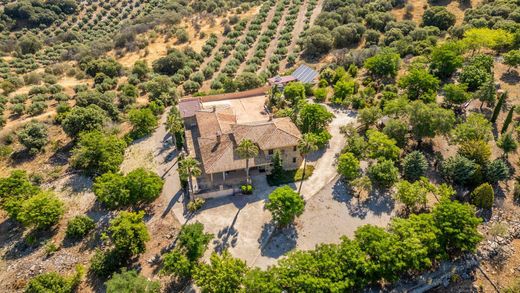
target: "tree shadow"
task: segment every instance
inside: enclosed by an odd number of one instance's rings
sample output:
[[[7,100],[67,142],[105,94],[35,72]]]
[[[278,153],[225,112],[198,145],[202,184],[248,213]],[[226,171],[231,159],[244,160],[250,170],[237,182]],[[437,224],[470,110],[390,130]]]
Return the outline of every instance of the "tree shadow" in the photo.
[[[520,83],[520,77],[519,73],[515,70],[512,70],[504,72],[500,78],[501,81],[508,84],[512,85]]]
[[[93,182],[92,178],[91,178],[80,173],[75,173],[68,177],[68,178],[64,186],[70,188],[72,194],[76,193],[87,192],[92,190]]]
[[[283,228],[276,228],[273,223],[265,223],[263,226],[262,232],[258,240],[261,249],[261,255],[276,259],[284,255],[292,250],[296,247],[298,237],[298,233],[294,224],[291,224]]]
[[[47,230],[33,230],[31,231],[23,237],[18,238],[19,240],[9,249],[8,249],[3,258],[7,260],[14,260],[22,258],[27,256],[38,250],[47,241],[53,237],[59,230],[55,227],[51,229]]]
[[[59,148],[52,154],[48,160],[49,163],[55,165],[62,165],[60,166],[66,165],[69,161],[71,155],[71,151],[74,145],[74,141],[70,141],[70,142],[63,146]]]
[[[170,201],[167,206],[164,210],[162,214],[161,213],[161,218],[164,218],[171,210],[179,200],[181,196],[181,195],[185,193],[183,189],[180,189],[178,192],[173,195]]]
[[[366,200],[360,200],[352,196],[352,192],[343,180],[337,180],[333,187],[332,193],[333,199],[346,205],[348,212],[350,216],[365,219],[368,213],[378,216],[392,213],[395,207],[395,202],[386,189],[381,189],[375,188]]]
[[[12,243],[17,241],[22,238],[24,230],[23,226],[18,222],[7,217],[3,222],[0,223],[0,249],[10,245]]]

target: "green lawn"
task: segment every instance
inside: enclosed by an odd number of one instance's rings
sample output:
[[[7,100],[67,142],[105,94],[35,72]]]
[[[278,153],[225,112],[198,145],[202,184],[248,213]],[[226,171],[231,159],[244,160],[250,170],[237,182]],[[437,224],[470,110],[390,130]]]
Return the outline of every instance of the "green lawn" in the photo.
[[[287,184],[295,182],[302,180],[303,170],[303,168],[301,168],[297,170],[288,170],[284,172],[282,176],[277,176],[275,179],[275,177],[271,175],[267,175],[267,181],[270,186],[277,186],[285,184]],[[306,165],[305,179],[309,178],[312,174],[314,170],[314,166],[312,165]]]

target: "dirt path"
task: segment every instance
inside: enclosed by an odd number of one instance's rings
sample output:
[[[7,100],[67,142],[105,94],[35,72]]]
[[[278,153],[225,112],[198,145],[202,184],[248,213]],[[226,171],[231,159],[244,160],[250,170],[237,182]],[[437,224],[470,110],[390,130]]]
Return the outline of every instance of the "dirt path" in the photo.
[[[281,30],[284,26],[286,21],[286,17],[288,13],[288,7],[290,6],[286,6],[282,15],[275,35],[271,41],[266,51],[265,57],[260,67],[257,72],[259,73],[265,71],[268,66],[270,62],[269,58],[273,55],[273,53],[276,48],[280,35]]]
[[[308,1],[304,1],[306,2],[302,6],[301,4],[300,10],[298,14],[297,20],[294,27],[292,35],[291,43],[289,44],[287,52],[287,56],[291,55],[293,52],[300,34],[303,30],[305,23],[305,19],[306,19],[305,15],[307,11],[307,8],[309,4]],[[280,62],[280,69],[283,71],[287,69],[287,57]]]
[[[242,62],[238,70],[237,71],[237,75],[238,75],[243,72],[247,65],[247,60],[249,60],[253,57],[256,50],[257,45],[259,42],[260,38],[264,33],[267,29],[267,27],[271,22],[273,18],[276,11],[276,6],[273,6],[269,11],[269,12],[265,20],[262,24],[261,29],[259,33],[257,38],[249,50],[244,62]]]
[[[310,18],[310,26],[311,28],[313,24],[316,19],[321,12],[323,7],[324,1],[325,0],[319,0],[313,12],[313,13]]]
[[[322,189],[327,184],[332,181],[337,177],[337,172],[335,167],[337,158],[341,152],[345,144],[345,138],[340,132],[340,127],[345,125],[351,122],[355,122],[356,118],[355,113],[347,110],[339,109],[335,109],[325,105],[335,116],[335,117],[329,126],[329,131],[332,136],[327,148],[323,150],[320,150],[308,156],[308,163],[314,165],[315,168],[313,174],[303,183],[302,192],[305,199],[310,199]]]

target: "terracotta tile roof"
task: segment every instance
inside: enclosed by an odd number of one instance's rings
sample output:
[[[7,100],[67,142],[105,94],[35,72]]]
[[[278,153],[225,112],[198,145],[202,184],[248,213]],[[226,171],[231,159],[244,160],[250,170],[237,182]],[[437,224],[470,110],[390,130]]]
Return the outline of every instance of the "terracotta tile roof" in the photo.
[[[188,99],[183,99],[179,101],[179,110],[182,118],[186,118],[195,116],[195,113],[201,109],[201,103],[199,99],[200,98],[192,98]]]
[[[197,139],[204,170],[207,174],[240,169],[245,168],[246,160],[240,158],[235,150],[237,146],[243,139],[250,139],[259,146],[260,153],[257,158],[250,160],[251,167],[270,163],[265,155],[268,150],[296,146],[301,136],[299,131],[289,118],[278,118],[271,121],[245,124],[237,124],[232,114],[226,113],[226,111],[200,111],[196,113],[196,117],[200,135]]]

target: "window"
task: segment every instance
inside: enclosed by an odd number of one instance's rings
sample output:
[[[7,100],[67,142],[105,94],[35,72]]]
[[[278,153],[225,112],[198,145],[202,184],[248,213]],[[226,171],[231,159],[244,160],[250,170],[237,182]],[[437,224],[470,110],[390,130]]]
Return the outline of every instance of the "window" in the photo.
[[[296,157],[293,157],[293,163],[296,163]]]
[[[275,150],[272,149],[268,150],[268,154],[271,155],[275,154],[274,153],[274,151]]]
[[[297,149],[297,146],[294,146],[293,149],[294,153]]]

